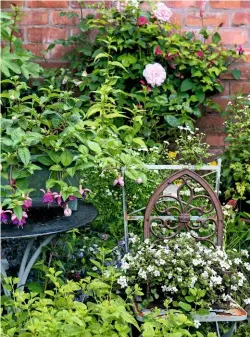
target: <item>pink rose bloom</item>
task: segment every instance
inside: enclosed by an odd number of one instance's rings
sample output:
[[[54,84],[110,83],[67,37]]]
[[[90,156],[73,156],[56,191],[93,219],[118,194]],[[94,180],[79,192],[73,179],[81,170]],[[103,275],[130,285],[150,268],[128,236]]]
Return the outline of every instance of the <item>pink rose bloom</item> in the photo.
[[[148,84],[149,84],[153,87],[162,85],[164,82],[166,78],[166,72],[162,65],[158,63],[153,63],[155,64],[148,64],[145,68],[143,72],[143,76],[144,76]]]
[[[149,22],[146,17],[142,16],[141,15],[138,19],[137,24],[138,26],[142,26],[148,24]]]
[[[172,11],[163,3],[158,3],[155,10],[153,10],[153,13],[156,18],[160,21],[164,22],[168,22],[172,15]]]

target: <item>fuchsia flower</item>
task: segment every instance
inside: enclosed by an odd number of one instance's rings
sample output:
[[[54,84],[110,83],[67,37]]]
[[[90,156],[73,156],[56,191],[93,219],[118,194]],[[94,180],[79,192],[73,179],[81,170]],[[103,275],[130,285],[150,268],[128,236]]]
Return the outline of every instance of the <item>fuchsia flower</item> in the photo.
[[[24,201],[23,208],[27,209],[31,207],[32,207],[32,199],[31,198],[27,196],[25,200]]]
[[[118,178],[114,180],[113,185],[113,186],[117,186],[118,185],[122,187],[124,186],[124,181],[123,177],[119,176]]]
[[[8,223],[8,218],[7,213],[10,213],[11,215],[12,211],[10,210],[2,210],[2,208],[0,208],[0,217],[1,223],[5,223],[4,224]]]
[[[68,205],[67,203],[65,210],[64,211],[64,215],[68,217],[71,216],[72,212],[72,211],[68,206]]]
[[[143,72],[143,76],[144,76],[148,84],[149,84],[153,87],[162,85],[164,82],[166,78],[166,72],[162,65],[158,63],[153,63],[155,64],[148,64],[145,68]]]
[[[63,201],[62,196],[60,193],[54,192],[53,194],[54,198],[59,206],[60,205],[61,205]]]
[[[157,45],[155,51],[155,55],[163,55],[163,51],[160,49],[159,45]]]
[[[72,195],[70,195],[68,199],[69,201],[76,200],[78,198],[76,196]]]
[[[22,213],[22,217],[20,221],[15,214],[12,214],[11,219],[13,224],[18,226],[19,228],[19,226],[23,227],[23,226],[26,222],[26,220],[28,217],[27,213],[24,210]]]
[[[201,50],[197,52],[196,51],[196,55],[201,58],[205,55],[204,54],[202,50]]]
[[[145,25],[149,23],[149,22],[146,17],[142,16],[141,15],[138,19],[137,24],[139,27]]]
[[[86,198],[86,192],[87,192],[91,193],[92,191],[91,190],[86,188],[87,189],[83,189],[81,184],[79,187],[79,192],[83,198]]]
[[[40,189],[44,194],[44,196],[42,198],[42,202],[45,203],[53,203],[54,199],[54,193],[51,192],[49,188],[46,193],[45,190],[41,189]]]
[[[238,45],[236,49],[237,52],[238,50],[239,55],[242,55],[244,53],[244,49],[243,49],[242,45]]]
[[[158,3],[155,10],[153,10],[153,13],[157,20],[164,22],[168,22],[170,19],[172,15],[172,11],[163,3]]]

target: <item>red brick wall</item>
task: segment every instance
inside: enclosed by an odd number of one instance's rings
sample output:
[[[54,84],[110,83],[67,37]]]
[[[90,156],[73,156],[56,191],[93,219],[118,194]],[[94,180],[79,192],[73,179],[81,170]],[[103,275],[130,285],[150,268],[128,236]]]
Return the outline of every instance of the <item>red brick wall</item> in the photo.
[[[230,99],[231,95],[241,92],[250,94],[250,1],[230,0],[225,1],[219,0],[218,1],[208,0],[205,5],[204,12],[204,24],[212,29],[223,23],[220,33],[223,41],[228,47],[235,48],[235,44],[241,44],[244,48],[247,61],[234,64],[243,73],[239,81],[234,80],[230,73],[223,75],[222,80],[225,88],[223,93],[215,96],[213,99],[224,107]],[[24,14],[22,21],[20,22],[21,32],[25,47],[30,50],[39,57],[41,57],[41,52],[46,49],[51,42],[55,39],[63,39],[69,37],[77,31],[76,25],[79,19],[75,18],[58,17],[61,11],[75,11],[79,13],[79,6],[77,2],[72,0],[62,0],[58,1],[48,0],[1,0],[2,8],[8,10],[12,2],[21,7]],[[173,22],[181,26],[186,30],[198,31],[201,25],[200,14],[200,9],[205,1],[186,0],[184,1],[174,1],[163,1],[167,6],[171,8],[174,14],[172,18]],[[223,119],[213,112],[209,112],[199,123],[199,127],[207,134],[207,140],[212,146],[216,148],[224,146],[224,136],[222,132]],[[54,67],[62,64],[60,59],[65,51],[64,46],[57,46],[45,56],[46,60],[41,61],[45,66]],[[115,5],[115,1],[104,1],[109,5]],[[83,9],[83,15],[86,15],[90,10]],[[93,1],[85,1],[89,3],[93,3]]]

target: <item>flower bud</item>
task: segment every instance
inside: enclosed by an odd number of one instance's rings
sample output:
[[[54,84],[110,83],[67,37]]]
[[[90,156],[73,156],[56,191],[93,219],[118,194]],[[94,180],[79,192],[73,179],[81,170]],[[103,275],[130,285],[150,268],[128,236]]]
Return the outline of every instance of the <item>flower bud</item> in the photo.
[[[143,182],[142,178],[140,177],[136,180],[137,184],[142,184]]]
[[[67,205],[64,211],[64,215],[68,217],[71,216],[72,212],[72,210],[67,206],[69,205]]]

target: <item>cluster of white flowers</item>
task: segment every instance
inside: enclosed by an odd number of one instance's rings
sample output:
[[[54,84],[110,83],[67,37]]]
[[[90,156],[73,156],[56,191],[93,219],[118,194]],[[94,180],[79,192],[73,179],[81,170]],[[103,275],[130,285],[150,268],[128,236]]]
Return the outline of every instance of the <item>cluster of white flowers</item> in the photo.
[[[234,258],[230,259],[229,255],[224,251],[219,248],[215,249],[195,240],[189,233],[182,233],[173,240],[165,240],[161,243],[152,242],[148,239],[143,242],[136,238],[137,244],[133,246],[130,252],[123,257],[121,267],[126,278],[119,281],[124,287],[125,281],[129,280],[131,284],[135,283],[148,284],[148,281],[155,286],[160,287],[166,296],[172,294],[178,302],[178,293],[184,288],[188,293],[190,288],[209,289],[206,300],[211,304],[218,300],[223,301],[227,301],[227,291],[231,286],[231,296],[233,291],[238,291],[239,287],[243,287],[246,283],[246,276],[240,271],[234,272],[238,267],[250,270],[250,263],[243,261],[248,254],[247,250],[240,253],[235,252]],[[240,254],[241,258],[236,254]]]
[[[126,288],[128,285],[126,276],[120,276],[117,281],[117,282],[121,287],[122,288]]]

